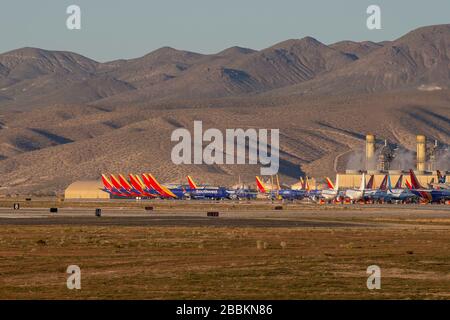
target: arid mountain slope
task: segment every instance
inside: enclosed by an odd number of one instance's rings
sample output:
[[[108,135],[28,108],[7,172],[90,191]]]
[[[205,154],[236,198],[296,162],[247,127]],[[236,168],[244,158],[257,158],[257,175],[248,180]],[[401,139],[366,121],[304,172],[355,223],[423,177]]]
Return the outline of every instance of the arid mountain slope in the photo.
[[[289,40],[260,51],[245,49],[230,48],[215,55],[204,56],[198,59],[196,65],[183,67],[181,71],[177,72],[166,73],[164,78],[142,87],[138,91],[121,94],[97,102],[96,105],[116,105],[126,103],[144,103],[150,99],[211,98],[250,95],[310,80],[320,74],[332,71],[354,61],[355,57],[329,47],[312,38],[308,37],[300,40]],[[180,65],[171,63],[172,68]],[[119,73],[119,79],[128,80],[128,78],[121,78]]]
[[[206,55],[165,47],[135,59],[99,63],[74,53],[25,48],[0,54],[0,108],[12,110],[23,109],[63,103],[90,103],[104,107],[128,104],[149,104],[156,100],[187,99],[204,99],[261,94],[296,94],[309,95],[377,92],[402,89],[435,90],[449,87],[450,25],[439,25],[417,29],[394,41],[380,43],[343,41],[328,46],[310,37],[288,40],[260,51],[243,48],[233,47],[216,54]]]
[[[450,87],[450,25],[440,25],[417,29],[396,40],[391,42],[350,64],[336,71],[314,79],[309,82],[283,88],[276,93],[285,94],[294,93],[315,95],[326,94],[339,94],[411,89],[420,90],[437,90]]]
[[[24,48],[1,54],[0,58],[0,106],[1,110],[25,110],[57,103],[83,103],[97,100],[125,91],[135,89],[132,85],[111,77],[98,74],[97,70],[99,63],[74,53],[53,51],[31,48]]]
[[[393,165],[403,169],[413,166],[414,139],[416,134],[423,134],[448,146],[450,141],[450,24],[417,29],[394,41],[380,43],[343,41],[327,46],[312,38],[285,41],[260,51],[237,47],[230,48],[216,54],[205,55],[168,48],[162,48],[137,59],[99,63],[74,53],[25,48],[0,54],[0,194],[46,194],[61,193],[68,184],[79,179],[98,179],[101,173],[152,172],[163,181],[180,182],[186,174],[192,174],[202,182],[217,184],[234,184],[238,178],[251,183],[259,172],[259,166],[239,165],[174,165],[169,157],[174,143],[169,139],[173,130],[180,127],[192,128],[194,120],[203,120],[205,128],[255,128],[280,129],[280,175],[283,182],[295,182],[300,175],[308,174],[319,178],[350,166],[351,154],[363,149],[365,133],[374,133],[381,143],[385,138],[398,145],[409,155]],[[450,169],[449,156],[442,168]]]
[[[280,172],[282,182],[295,182],[300,175],[306,174],[320,178],[326,175],[334,176],[335,164],[339,170],[345,169],[348,163],[347,154],[353,150],[363,150],[365,136],[369,132],[374,133],[380,142],[385,138],[402,146],[407,150],[415,150],[415,135],[419,133],[425,134],[431,139],[438,139],[441,143],[450,144],[450,91],[433,92],[368,94],[351,97],[328,97],[299,100],[295,98],[287,98],[279,105],[277,99],[242,98],[229,101],[222,99],[214,103],[214,108],[208,106],[209,102],[185,101],[182,108],[176,105],[160,108],[131,107],[106,110],[88,106],[58,106],[41,109],[38,114],[26,114],[24,119],[34,119],[21,121],[12,114],[4,116],[1,120],[6,129],[1,129],[1,149],[0,174],[2,178],[0,194],[16,193],[25,194],[33,193],[50,194],[56,191],[60,193],[71,182],[82,179],[98,179],[101,173],[134,173],[151,172],[164,182],[182,182],[187,174],[193,174],[200,182],[232,185],[240,176],[243,181],[251,183],[261,167],[254,165],[174,165],[170,157],[171,149],[176,144],[170,141],[171,132],[180,126],[192,130],[194,120],[202,120],[205,129],[213,127],[223,130],[227,128],[279,128],[281,149]]]

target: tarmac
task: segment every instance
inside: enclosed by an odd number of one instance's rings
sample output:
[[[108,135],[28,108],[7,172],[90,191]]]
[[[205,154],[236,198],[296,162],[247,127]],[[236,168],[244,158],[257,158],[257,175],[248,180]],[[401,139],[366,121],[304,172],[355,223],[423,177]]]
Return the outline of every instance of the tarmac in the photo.
[[[10,208],[0,208],[0,225],[56,225],[131,226],[164,227],[190,226],[195,227],[231,227],[302,228],[342,228],[363,227],[367,228],[390,227],[397,225],[393,221],[410,221],[428,219],[450,219],[450,208],[446,206],[410,206],[409,208],[401,207],[378,206],[374,207],[353,206],[345,209],[330,206],[292,210],[261,210],[251,211],[247,210],[219,211],[219,217],[207,217],[207,210],[201,210],[189,211],[168,209],[151,211],[137,208],[102,208],[101,217],[95,216],[95,208],[59,208],[57,213],[51,213],[49,208],[23,208],[17,211]]]

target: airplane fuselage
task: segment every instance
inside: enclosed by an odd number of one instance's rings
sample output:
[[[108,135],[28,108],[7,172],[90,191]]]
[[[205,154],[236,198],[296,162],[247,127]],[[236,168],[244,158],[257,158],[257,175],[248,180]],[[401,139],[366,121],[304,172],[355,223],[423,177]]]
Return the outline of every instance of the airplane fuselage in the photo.
[[[223,199],[230,198],[230,194],[227,189],[222,187],[216,188],[209,188],[205,187],[205,188],[190,189],[186,191],[187,194],[191,196],[191,198],[196,199]]]
[[[353,201],[357,201],[362,200],[365,194],[363,190],[355,190],[351,189],[345,191],[345,198],[347,198]]]
[[[387,196],[389,200],[397,200],[402,201],[410,199],[416,196],[411,192],[409,190],[403,189],[392,189],[387,191]]]
[[[411,192],[421,198],[431,202],[439,202],[441,201],[450,200],[450,190],[444,189],[412,189]]]

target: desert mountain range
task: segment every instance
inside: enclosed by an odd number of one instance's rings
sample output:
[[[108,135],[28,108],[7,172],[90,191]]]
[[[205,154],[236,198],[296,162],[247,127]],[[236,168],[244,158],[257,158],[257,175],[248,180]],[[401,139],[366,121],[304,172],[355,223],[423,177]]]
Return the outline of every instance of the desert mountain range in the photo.
[[[259,51],[240,47],[233,47],[215,54],[206,55],[164,47],[139,58],[101,63],[71,52],[53,51],[34,48],[24,48],[0,54],[0,194],[44,194],[61,193],[67,185],[76,180],[98,179],[101,173],[151,172],[163,181],[178,182],[188,173],[197,177],[200,182],[216,184],[234,184],[240,176],[243,181],[252,182],[260,167],[247,165],[177,166],[170,161],[170,151],[174,144],[170,140],[170,133],[177,127],[192,128],[193,120],[203,120],[204,127],[227,128],[279,128],[281,148],[281,179],[287,183],[296,181],[300,175],[317,176],[330,175],[349,166],[349,159],[363,147],[365,133],[374,133],[381,142],[384,138],[396,144],[407,154],[414,151],[415,135],[421,133],[446,145],[450,143],[450,24],[418,28],[396,40],[378,43],[345,41],[326,45],[311,37],[288,40]],[[410,166],[412,159],[405,157],[396,166]]]

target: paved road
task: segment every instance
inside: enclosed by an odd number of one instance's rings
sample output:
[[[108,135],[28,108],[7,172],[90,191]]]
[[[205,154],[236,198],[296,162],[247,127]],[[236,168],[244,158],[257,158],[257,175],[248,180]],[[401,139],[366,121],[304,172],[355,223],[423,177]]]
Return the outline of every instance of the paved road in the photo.
[[[270,212],[266,213],[255,213],[243,212],[221,213],[219,217],[207,217],[206,212],[155,212],[132,209],[103,209],[101,217],[95,217],[95,209],[59,209],[57,213],[51,213],[46,209],[23,209],[16,211],[9,209],[0,209],[0,225],[85,225],[108,226],[202,226],[229,227],[349,227],[362,226],[362,223],[353,223],[326,221],[313,221],[302,219],[299,216],[295,217],[293,213],[283,214],[278,214]]]
[[[255,211],[236,211],[220,212],[220,217],[206,217],[206,211],[186,211],[174,210],[146,211],[142,209],[111,208],[103,209],[101,217],[95,217],[95,209],[77,208],[60,208],[57,213],[50,213],[48,208],[35,208],[15,210],[7,208],[0,208],[0,225],[86,225],[109,226],[182,226],[251,227],[331,227],[335,228],[344,227],[381,227],[390,225],[388,221],[373,221],[374,218],[383,220],[396,219],[406,220],[419,219],[450,219],[450,211],[448,207],[436,206],[438,207],[416,207],[409,210],[398,210],[386,207],[378,208],[353,208],[349,210],[340,210],[331,208],[326,210],[321,209],[278,211],[271,210]],[[366,219],[369,221],[360,221]]]

